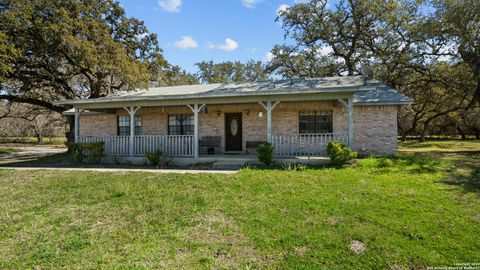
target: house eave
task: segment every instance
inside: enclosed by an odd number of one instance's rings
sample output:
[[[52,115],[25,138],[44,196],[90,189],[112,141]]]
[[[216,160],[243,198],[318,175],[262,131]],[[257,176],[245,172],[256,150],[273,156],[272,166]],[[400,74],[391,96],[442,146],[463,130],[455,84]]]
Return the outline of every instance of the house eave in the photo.
[[[210,96],[207,94],[174,95],[131,96],[125,96],[105,97],[93,99],[74,99],[55,101],[54,105],[75,105],[114,102],[131,102],[154,101],[179,100],[213,100],[221,98],[231,98],[233,99],[245,97],[267,98],[271,96],[293,96],[309,94],[334,94],[353,93],[357,91],[372,90],[372,87],[360,87],[355,87],[332,88],[316,89],[287,89],[280,91],[264,91],[261,93],[256,92],[256,93],[249,92],[243,93],[227,94]]]
[[[93,100],[80,100],[73,102],[60,103],[72,105],[77,108],[88,109],[98,109],[119,108],[129,106],[154,107],[155,106],[178,106],[197,103],[202,104],[227,104],[250,103],[256,103],[259,101],[264,101],[269,100],[289,102],[295,101],[328,100],[334,100],[352,97],[355,91],[341,91],[343,92],[325,93],[282,94],[270,95],[251,95],[233,96],[229,95],[218,97],[201,97],[179,98],[150,98],[115,100]]]
[[[412,101],[397,101],[395,102],[354,102],[354,105],[357,106],[386,106],[403,105],[411,105],[415,103]]]

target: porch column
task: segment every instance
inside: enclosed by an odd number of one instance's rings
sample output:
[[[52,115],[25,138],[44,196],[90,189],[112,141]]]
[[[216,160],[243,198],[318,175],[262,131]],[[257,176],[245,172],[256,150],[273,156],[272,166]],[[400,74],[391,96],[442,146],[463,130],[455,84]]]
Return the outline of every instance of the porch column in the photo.
[[[268,101],[266,102],[259,102],[260,105],[266,110],[267,116],[267,142],[270,143],[272,142],[272,112],[276,105],[277,105],[281,102],[280,101],[276,101],[276,102],[272,104],[272,101]]]
[[[129,149],[130,157],[133,157],[134,155],[134,149],[135,123],[135,118],[136,112],[141,108],[139,107],[132,106],[128,107],[124,107],[124,108],[128,113],[130,117],[130,132]]]
[[[74,108],[74,127],[75,143],[78,143],[79,139],[80,125],[79,121],[81,110],[77,108]]]
[[[348,99],[348,143],[349,147],[353,149],[354,148],[353,139],[354,134],[353,133],[353,98],[351,97],[349,98]]]
[[[199,154],[199,132],[198,125],[199,123],[198,114],[202,109],[205,105],[206,104],[203,104],[199,106],[200,105],[196,103],[192,105],[188,104],[187,107],[189,107],[191,109],[194,114],[194,140],[193,145],[194,149],[194,157],[195,159],[198,158]]]
[[[348,146],[353,149],[354,145],[353,143],[354,139],[353,128],[353,97],[349,97],[346,102],[344,99],[339,99],[337,100],[341,103],[346,107],[348,116]]]

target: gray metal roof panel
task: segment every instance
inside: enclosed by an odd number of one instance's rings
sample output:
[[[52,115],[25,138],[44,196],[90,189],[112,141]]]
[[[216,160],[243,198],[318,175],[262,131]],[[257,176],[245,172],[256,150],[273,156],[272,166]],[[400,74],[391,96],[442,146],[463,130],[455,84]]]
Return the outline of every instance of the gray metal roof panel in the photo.
[[[381,84],[374,89],[376,90],[359,91],[354,94],[354,104],[376,105],[383,104],[412,104],[413,100],[410,97],[406,96],[399,92],[387,86]]]
[[[134,91],[119,92],[111,96],[92,99],[80,99],[60,101],[56,102],[58,104],[72,104],[103,103],[123,101],[164,100],[206,98],[235,97],[246,96],[289,95],[299,94],[355,92],[357,103],[394,102],[404,102],[405,96],[375,80],[369,80],[366,84],[363,76],[344,76],[342,77],[329,77],[306,79],[288,79],[284,80],[220,84],[208,84],[176,86],[158,87]]]

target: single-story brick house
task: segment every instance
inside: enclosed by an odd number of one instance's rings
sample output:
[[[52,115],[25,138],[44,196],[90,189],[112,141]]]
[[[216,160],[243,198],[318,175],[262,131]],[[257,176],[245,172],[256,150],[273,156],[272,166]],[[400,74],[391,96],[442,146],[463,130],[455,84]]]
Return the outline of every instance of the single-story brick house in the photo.
[[[111,96],[92,99],[61,100],[56,104],[69,104],[75,108],[67,112],[75,115],[75,138],[77,142],[105,141],[105,156],[144,156],[145,152],[159,149],[171,156],[197,157],[209,154],[252,153],[257,146],[265,142],[271,143],[276,157],[311,156],[324,156],[327,143],[333,140],[340,140],[361,153],[382,154],[395,154],[397,146],[397,112],[400,105],[411,104],[411,99],[375,80],[361,76],[333,77],[222,84],[209,84],[152,88],[144,90],[117,93]]]

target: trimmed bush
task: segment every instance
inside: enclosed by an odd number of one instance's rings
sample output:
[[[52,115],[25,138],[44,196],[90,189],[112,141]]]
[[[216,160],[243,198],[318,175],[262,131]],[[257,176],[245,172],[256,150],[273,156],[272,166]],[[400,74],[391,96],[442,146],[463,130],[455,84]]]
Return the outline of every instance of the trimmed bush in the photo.
[[[151,164],[156,166],[157,168],[167,166],[170,161],[164,154],[163,151],[159,150],[155,150],[157,151],[147,152],[145,153],[145,157],[149,162]]]
[[[336,167],[340,167],[344,166],[347,162],[357,157],[357,152],[355,152],[344,144],[337,141],[333,141],[328,143],[327,149],[327,153],[331,160],[331,162],[332,166]]]
[[[257,148],[256,153],[257,151],[257,156],[260,162],[261,162],[267,165],[267,166],[272,164],[273,162],[273,147],[268,142],[261,147]]]
[[[104,142],[93,142],[91,143],[69,143],[68,148],[69,148],[72,155],[73,160],[77,162],[82,162],[86,157],[89,161],[94,162],[100,162],[101,158],[104,154]]]

